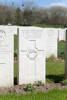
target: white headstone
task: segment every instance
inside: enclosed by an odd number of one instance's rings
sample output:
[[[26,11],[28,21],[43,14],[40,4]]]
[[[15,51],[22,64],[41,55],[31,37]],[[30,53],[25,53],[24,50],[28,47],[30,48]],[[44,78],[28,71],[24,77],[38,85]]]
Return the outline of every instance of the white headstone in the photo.
[[[45,83],[45,65],[46,61],[45,63],[46,53],[46,45],[47,35],[44,36],[43,31],[45,30],[36,28],[31,28],[27,27],[29,28],[24,28],[19,30],[19,34],[18,38],[19,36],[19,42],[18,40],[19,44],[19,68],[18,66],[19,75],[18,79],[19,85],[24,84],[33,83],[37,81],[43,81],[41,82]]]
[[[9,34],[10,29],[7,33],[7,28],[4,28],[3,31],[0,27],[0,87],[9,87],[13,85],[13,63],[14,65],[13,60],[13,48],[14,50],[13,45],[13,36],[10,32]]]
[[[58,30],[56,29],[47,29],[47,33],[48,37],[47,42],[47,58],[51,56],[53,56],[57,57],[57,48],[58,36]]]
[[[65,42],[66,38],[66,29],[59,29],[59,41],[64,40]]]

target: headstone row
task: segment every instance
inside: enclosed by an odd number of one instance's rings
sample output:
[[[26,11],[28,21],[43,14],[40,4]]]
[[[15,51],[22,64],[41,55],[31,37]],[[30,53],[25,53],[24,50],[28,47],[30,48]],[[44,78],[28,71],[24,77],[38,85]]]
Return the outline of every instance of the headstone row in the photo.
[[[57,35],[58,41],[64,40],[65,41],[66,38],[65,38],[65,32],[67,29],[65,28],[62,29],[62,28],[58,28],[56,29],[56,28],[47,28],[48,30],[54,29],[54,32],[57,31],[57,34],[56,35]],[[21,28],[26,28],[22,26],[8,26],[9,25],[5,26],[5,25],[0,25],[0,27],[3,30],[5,27],[7,27],[7,31],[10,29],[10,32],[12,32],[12,34],[17,35],[17,28],[21,29]],[[35,27],[35,26],[28,26],[28,28],[39,28],[39,27]],[[44,27],[43,29],[45,29]],[[26,27],[27,28],[27,27]]]
[[[14,78],[13,74],[13,70],[14,66],[13,67],[14,62],[13,57],[14,59],[13,55],[14,57],[13,53],[14,54],[13,52],[14,48],[13,44],[14,45],[13,35],[8,33],[10,32],[10,30],[9,28],[7,32],[7,28],[4,28],[2,31],[0,27],[0,87],[4,86],[2,87],[8,87],[12,86],[14,82],[13,81],[13,76]]]
[[[50,57],[51,56],[50,52],[56,56],[57,57],[57,29],[56,31],[53,29],[47,29],[31,27],[32,28],[28,27],[24,27],[26,28],[21,28],[17,30],[18,34],[18,84],[20,85],[22,84],[33,83],[37,81],[43,81],[41,82],[45,83],[45,74],[46,58],[46,54],[48,57],[48,53]],[[14,68],[13,64],[14,66],[14,54],[13,56],[14,50],[13,52],[14,48],[14,45],[13,34],[11,34],[10,27],[8,30],[7,27],[6,27],[2,30],[0,27],[0,87],[8,87],[12,86],[14,82],[13,81],[13,76],[14,78],[13,72],[14,74],[13,70]]]
[[[28,28],[30,27],[18,30],[18,32],[19,36],[18,34],[19,39],[18,44],[19,44],[18,49],[18,53],[19,57],[18,62],[19,67],[18,70],[19,75],[18,80],[18,84],[22,85],[21,84],[33,83],[37,81],[43,81],[41,82],[45,83],[45,74],[46,58],[46,54],[50,56],[51,56],[51,53],[56,55],[54,56],[57,57],[57,29],[56,31],[53,29],[45,29],[45,30],[41,28]]]

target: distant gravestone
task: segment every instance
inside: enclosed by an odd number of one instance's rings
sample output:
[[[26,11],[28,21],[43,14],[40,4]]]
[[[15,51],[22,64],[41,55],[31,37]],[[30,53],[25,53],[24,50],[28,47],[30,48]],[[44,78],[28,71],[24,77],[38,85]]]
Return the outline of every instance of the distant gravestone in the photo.
[[[65,39],[66,35],[66,29],[59,29],[59,41],[64,40],[65,41],[66,37]]]
[[[7,33],[7,29],[9,28],[4,28],[3,31],[0,27],[0,87],[9,87],[13,85],[13,35],[9,33],[9,30]]]
[[[59,30],[55,29],[49,28],[51,29],[47,29],[47,33],[45,34],[49,35],[47,37],[47,56],[46,54],[47,58],[51,56],[57,57],[57,50],[58,44],[57,46],[58,42],[58,31]]]
[[[46,45],[47,35],[44,36],[43,32],[45,31],[43,29],[35,28],[37,29],[33,28],[26,28],[28,27],[24,28],[19,30],[19,34],[18,39],[19,37],[18,41],[19,39],[18,43],[19,43],[18,51],[19,55],[19,59],[18,64],[19,64],[18,69],[19,73],[18,71],[19,75],[18,80],[19,85],[24,84],[37,82],[35,81],[43,81],[41,82],[45,83],[45,65],[46,61],[45,63],[46,53]]]

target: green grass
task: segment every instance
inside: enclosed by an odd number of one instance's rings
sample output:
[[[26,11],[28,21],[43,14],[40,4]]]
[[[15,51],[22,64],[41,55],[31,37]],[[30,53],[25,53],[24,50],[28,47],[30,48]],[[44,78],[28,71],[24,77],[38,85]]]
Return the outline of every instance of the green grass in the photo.
[[[48,61],[46,64],[46,80],[49,82],[59,82],[63,80],[64,78],[64,66],[65,66],[64,62],[60,62]]]
[[[41,27],[46,28],[64,28],[63,24],[62,26],[60,25],[51,25],[39,24],[34,24],[33,26]]]
[[[17,75],[17,62],[15,62],[14,65],[14,76],[16,79]]]
[[[18,50],[17,49],[17,35],[14,35],[14,51]]]
[[[0,96],[0,100],[67,100],[67,90],[65,90],[53,89],[53,90],[46,92],[30,93],[26,94],[19,94],[21,95],[14,94],[14,93],[10,95],[11,94],[1,95]]]
[[[61,41],[59,42],[58,43],[58,57],[65,58],[65,41]]]

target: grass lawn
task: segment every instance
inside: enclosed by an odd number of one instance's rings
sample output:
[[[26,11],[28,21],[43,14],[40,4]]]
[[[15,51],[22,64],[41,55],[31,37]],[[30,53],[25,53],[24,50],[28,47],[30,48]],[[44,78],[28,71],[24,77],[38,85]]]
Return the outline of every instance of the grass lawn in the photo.
[[[64,76],[64,66],[65,66],[64,62],[58,62],[48,61],[46,64],[46,80],[49,82],[59,82],[63,80]]]
[[[15,62],[14,65],[14,77],[18,76],[17,75],[17,62]]]
[[[62,92],[62,90],[54,89],[53,90],[46,92],[30,93],[31,94],[27,93],[29,94],[22,94],[18,95],[13,93],[14,94],[1,95],[0,96],[0,100],[67,100],[67,90],[63,90]]]
[[[65,41],[61,41],[59,42],[58,43],[58,56],[64,59],[65,59],[65,44],[66,46]]]
[[[14,51],[18,50],[17,49],[17,37],[18,39],[17,35],[14,35]]]

